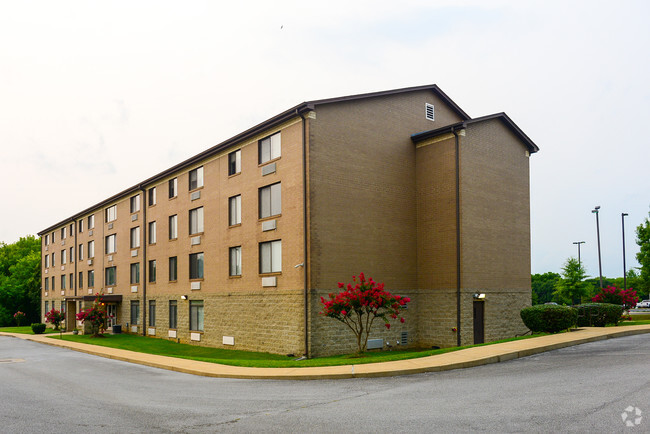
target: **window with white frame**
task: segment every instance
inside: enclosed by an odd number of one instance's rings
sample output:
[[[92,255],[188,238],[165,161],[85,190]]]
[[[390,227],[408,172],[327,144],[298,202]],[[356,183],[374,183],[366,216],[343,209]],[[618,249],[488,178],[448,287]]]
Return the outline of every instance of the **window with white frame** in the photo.
[[[88,258],[94,258],[95,254],[94,249],[94,241],[89,241],[88,244]]]
[[[150,260],[148,263],[148,280],[151,284],[156,282],[156,260]]]
[[[88,287],[90,288],[94,287],[95,280],[94,277],[94,270],[89,270],[88,273]]]
[[[229,198],[229,225],[232,226],[236,225],[241,224],[241,195],[237,195]]]
[[[178,237],[177,228],[177,215],[171,215],[173,216],[169,216],[169,239],[172,240],[177,238]]]
[[[44,287],[45,287],[44,289],[45,291],[49,291],[49,279],[47,276],[44,280]]]
[[[200,279],[204,278],[204,256],[203,252],[199,253],[189,254],[189,272],[190,270],[189,277],[191,279]]]
[[[69,250],[69,254],[70,262],[73,263],[74,261],[75,256],[74,255],[74,247],[70,247]]]
[[[116,266],[111,266],[113,267],[109,267],[105,268],[105,285],[108,286],[112,286],[116,285]]]
[[[154,300],[149,300],[148,322],[149,327],[155,327],[156,321],[156,301]]]
[[[66,288],[66,275],[61,275],[61,290],[65,290]]]
[[[202,300],[190,300],[190,331],[203,331],[204,325],[204,305]]]
[[[189,172],[189,190],[193,190],[198,188],[203,187],[204,183],[203,172],[203,166],[195,169]]]
[[[189,234],[192,235],[204,232],[204,224],[203,207],[199,207],[189,211]]]
[[[177,301],[175,300],[170,300],[169,303],[169,329],[176,329],[177,327]]]
[[[118,206],[114,205],[113,206],[106,208],[105,212],[106,216],[106,221],[107,223],[116,220],[117,216],[117,207]]]
[[[140,263],[133,263],[131,264],[130,265],[130,282],[133,286],[140,283]]]
[[[148,190],[148,205],[151,206],[155,205],[156,203],[156,187],[153,187]]]
[[[55,267],[56,265],[56,259],[55,252],[52,252],[51,256],[52,258],[52,267]]]
[[[105,253],[107,254],[111,254],[116,252],[116,234],[112,234],[105,237]]]
[[[266,186],[259,189],[259,219],[281,214],[281,183],[276,183],[271,185]]]
[[[130,212],[133,213],[140,211],[140,194],[133,196],[130,199]]]
[[[279,131],[278,133],[274,134],[259,141],[258,145],[259,161],[259,165],[269,161],[281,157],[281,135]]]
[[[81,290],[83,287],[83,273],[81,270],[78,274],[78,286]]]
[[[62,265],[66,264],[66,250],[64,249],[62,250],[61,251],[61,263]]]
[[[237,246],[235,247],[231,247],[229,250],[230,276],[241,276],[242,272],[242,265],[241,246]]]
[[[168,196],[170,199],[176,197],[178,193],[177,192],[178,187],[177,182],[178,184],[178,178],[174,178],[168,181]]]
[[[66,238],[67,236],[66,232],[66,227],[62,227],[64,228],[61,228],[61,238],[62,240]]]
[[[44,266],[45,268],[49,268],[50,267],[49,263],[50,265],[50,260],[49,255],[45,255],[44,259],[45,263]]]
[[[228,176],[233,175],[241,172],[241,149],[236,151],[232,152],[228,155]]]
[[[148,223],[148,230],[149,244],[155,244],[157,239],[156,234],[156,222],[154,221]]]
[[[282,271],[282,250],[281,239],[272,241],[260,243],[260,249],[259,253],[260,257],[260,274],[273,273],[277,273]]]
[[[140,320],[140,309],[139,300],[131,300],[130,307],[130,314],[131,324],[139,324]]]
[[[84,246],[83,244],[79,244],[78,247],[78,259],[79,261],[83,261],[84,257]]]
[[[130,229],[130,246],[132,249],[141,247],[140,246],[140,227],[138,226]]]
[[[169,263],[168,261],[169,269],[169,281],[177,281],[177,257],[175,256],[173,257],[169,257]]]
[[[88,217],[88,229],[93,229],[95,225],[95,218],[94,214]]]
[[[45,245],[49,245],[49,234],[47,235],[45,235],[44,239],[44,243]]]
[[[82,219],[81,218],[78,222],[78,231],[79,233],[83,233],[84,224],[84,220]]]

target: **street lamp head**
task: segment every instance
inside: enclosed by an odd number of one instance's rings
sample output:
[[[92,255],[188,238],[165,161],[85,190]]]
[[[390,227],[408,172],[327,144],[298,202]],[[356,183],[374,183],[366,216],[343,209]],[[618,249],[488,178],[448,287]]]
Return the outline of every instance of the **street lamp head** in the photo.
[[[592,211],[592,213],[594,213],[598,214],[600,207],[601,206],[595,206],[595,207]]]
[[[623,217],[628,216],[628,213],[622,213],[622,215]]]

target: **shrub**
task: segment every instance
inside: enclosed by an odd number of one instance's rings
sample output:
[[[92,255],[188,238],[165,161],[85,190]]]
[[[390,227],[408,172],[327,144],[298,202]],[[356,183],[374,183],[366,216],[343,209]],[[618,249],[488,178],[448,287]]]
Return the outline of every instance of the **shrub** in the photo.
[[[556,333],[560,331],[568,329],[577,323],[577,310],[569,306],[551,305],[535,305],[537,306],[528,307],[521,310],[520,315],[525,325],[533,332],[543,332]]]
[[[622,306],[624,311],[635,307],[639,300],[636,291],[631,288],[627,289],[621,289],[611,285],[604,288],[600,289],[599,293],[592,298],[592,302],[597,303],[608,303]]]
[[[65,313],[60,311],[53,308],[53,309],[46,313],[45,318],[46,318],[46,322],[52,323],[54,327],[54,330],[59,330],[59,327],[61,323],[65,320]]]
[[[44,333],[45,329],[46,329],[46,325],[42,323],[34,323],[30,325],[34,334],[40,334]]]
[[[582,327],[587,326],[604,327],[608,324],[612,324],[616,325],[621,319],[623,310],[623,306],[615,304],[601,303],[589,303],[576,306],[578,313],[578,326]]]

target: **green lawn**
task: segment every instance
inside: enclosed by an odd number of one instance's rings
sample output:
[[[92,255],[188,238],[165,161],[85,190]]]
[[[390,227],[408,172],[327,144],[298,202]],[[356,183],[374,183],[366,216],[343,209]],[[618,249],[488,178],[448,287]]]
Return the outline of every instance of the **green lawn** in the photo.
[[[147,353],[236,366],[259,367],[293,367],[330,366],[372,363],[415,358],[444,353],[470,347],[472,346],[439,349],[419,350],[408,350],[369,352],[362,358],[355,355],[344,355],[316,358],[307,360],[297,361],[292,357],[266,353],[204,347],[186,344],[181,344],[171,341],[162,339],[145,337],[139,335],[123,334],[113,335],[107,334],[102,338],[94,338],[88,335],[64,335],[62,339],[78,342]],[[488,345],[497,343],[540,336],[544,334],[512,338],[480,345]],[[57,335],[51,339],[60,339]]]
[[[619,323],[619,326],[640,325],[645,325],[650,324],[650,319],[641,320],[637,320],[634,316],[632,321],[626,321]]]
[[[31,326],[22,326],[20,327],[4,327],[0,328],[0,332],[14,333],[27,334],[34,334],[31,328]],[[59,331],[54,331],[54,330],[50,328],[46,328],[45,332],[42,334],[46,334],[59,333]]]

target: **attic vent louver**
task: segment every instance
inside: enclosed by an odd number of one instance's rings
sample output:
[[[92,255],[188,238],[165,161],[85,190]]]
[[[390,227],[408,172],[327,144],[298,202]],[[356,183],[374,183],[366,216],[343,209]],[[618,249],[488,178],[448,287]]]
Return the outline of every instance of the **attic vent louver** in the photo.
[[[433,121],[435,120],[434,115],[434,105],[427,103],[425,103],[425,107],[426,119]]]

